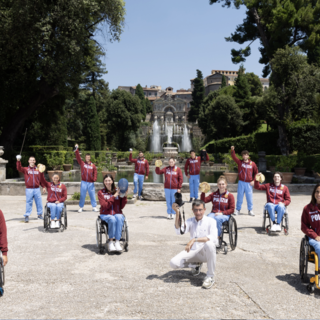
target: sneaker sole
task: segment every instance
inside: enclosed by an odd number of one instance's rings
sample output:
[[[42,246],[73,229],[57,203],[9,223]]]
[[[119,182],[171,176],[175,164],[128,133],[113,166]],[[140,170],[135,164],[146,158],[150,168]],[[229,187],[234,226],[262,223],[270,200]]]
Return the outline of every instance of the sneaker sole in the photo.
[[[202,285],[202,287],[206,289],[210,289],[214,284],[216,282],[213,282],[210,286],[206,286]]]

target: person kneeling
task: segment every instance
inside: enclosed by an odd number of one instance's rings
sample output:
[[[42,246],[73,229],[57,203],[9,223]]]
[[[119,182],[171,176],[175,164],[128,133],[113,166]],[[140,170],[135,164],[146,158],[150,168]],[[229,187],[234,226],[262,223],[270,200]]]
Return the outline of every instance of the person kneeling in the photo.
[[[220,176],[217,182],[218,190],[212,193],[207,197],[205,197],[205,193],[201,193],[201,200],[205,202],[205,203],[212,202],[212,210],[208,217],[215,219],[217,223],[218,234],[220,240],[222,230],[222,226],[223,222],[228,221],[232,213],[234,213],[235,207],[235,202],[234,197],[231,193],[227,191],[227,182],[225,176]]]
[[[108,224],[108,231],[109,241],[108,248],[109,252],[116,251],[121,251],[123,250],[120,244],[122,229],[125,218],[122,212],[122,210],[125,206],[127,202],[127,196],[128,190],[123,198],[119,197],[120,190],[115,187],[114,179],[111,174],[106,174],[103,180],[104,188],[98,192],[98,198],[101,206],[100,211],[100,218]]]
[[[191,239],[188,243],[184,251],[181,252],[170,260],[170,266],[174,269],[192,267],[191,273],[195,276],[199,275],[203,263],[207,262],[208,271],[202,286],[207,289],[211,288],[214,283],[214,276],[216,261],[216,246],[218,245],[217,236],[217,230],[216,221],[205,216],[205,203],[201,200],[195,200],[192,205],[194,216],[186,221],[184,225],[180,227],[180,217],[178,204],[174,203],[172,207],[176,211],[175,226],[175,230],[178,235],[183,234],[186,232],[190,232],[190,237]]]
[[[47,201],[47,206],[50,210],[51,217],[51,221],[50,228],[60,228],[60,223],[61,213],[64,207],[64,203],[67,198],[67,190],[65,185],[60,183],[59,175],[54,174],[52,178],[52,182],[47,182],[44,177],[44,173],[40,173],[40,177],[41,183],[46,188],[48,192]]]

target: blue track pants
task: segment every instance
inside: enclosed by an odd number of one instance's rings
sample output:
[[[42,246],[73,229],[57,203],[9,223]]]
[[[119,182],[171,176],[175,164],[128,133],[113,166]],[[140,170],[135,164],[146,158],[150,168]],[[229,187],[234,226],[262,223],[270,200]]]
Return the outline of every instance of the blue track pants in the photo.
[[[208,217],[215,219],[217,223],[218,236],[221,236],[222,226],[222,225],[224,222],[229,220],[230,219],[230,215],[219,215],[215,216],[215,213],[211,212],[212,213],[208,214]]]
[[[33,189],[29,188],[26,188],[26,212],[24,216],[27,217],[31,215],[33,203],[33,199],[35,200],[37,211],[37,215],[42,215],[43,213],[42,200],[41,195],[40,188]]]
[[[144,175],[140,175],[136,173],[134,173],[134,194],[137,194],[137,189],[138,191],[138,196],[141,196],[143,185],[144,179]]]
[[[175,214],[175,212],[172,208],[173,203],[175,202],[175,198],[174,195],[177,191],[177,189],[164,189],[165,193],[166,202],[167,206],[167,213],[170,214]]]
[[[95,196],[95,191],[94,182],[91,182],[81,181],[80,192],[80,200],[79,204],[80,208],[83,208],[85,203],[85,200],[87,192],[89,193],[91,204],[93,208],[97,206],[97,204]]]
[[[190,175],[189,183],[190,193],[190,198],[193,198],[198,199],[198,194],[200,179],[200,175]]]
[[[237,197],[236,210],[238,210],[240,211],[242,206],[244,194],[246,195],[247,205],[249,211],[253,209],[253,198],[252,187],[249,182],[244,182],[240,180],[239,179],[237,193]]]
[[[60,220],[61,216],[61,212],[62,212],[64,207],[64,203],[58,203],[60,204],[52,203],[47,203],[47,207],[50,208],[51,220],[54,220],[56,218],[58,220]]]
[[[105,221],[108,225],[108,233],[109,239],[113,239],[120,240],[121,238],[122,229],[125,218],[123,214],[116,214],[114,215],[100,215],[101,220]]]
[[[282,218],[286,210],[284,204],[280,203],[277,205],[276,205],[272,203],[267,203],[265,207],[269,214],[271,221],[275,222],[275,210],[277,213],[277,223],[280,224],[282,220]]]

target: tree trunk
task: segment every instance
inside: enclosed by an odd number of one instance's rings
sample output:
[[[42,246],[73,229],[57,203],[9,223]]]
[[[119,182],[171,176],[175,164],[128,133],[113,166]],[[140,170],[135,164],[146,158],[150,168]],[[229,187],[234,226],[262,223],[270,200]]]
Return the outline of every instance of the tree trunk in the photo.
[[[26,105],[16,112],[14,116],[12,117],[4,128],[0,137],[0,144],[6,149],[12,150],[13,148],[14,142],[25,121],[45,102],[59,93],[59,90],[53,86],[46,83],[45,79],[41,79],[39,86],[39,91],[31,98],[29,103],[26,103]]]
[[[290,147],[287,134],[286,129],[284,125],[278,125],[279,138],[277,142],[280,149],[282,155],[287,156],[289,155],[289,147]]]

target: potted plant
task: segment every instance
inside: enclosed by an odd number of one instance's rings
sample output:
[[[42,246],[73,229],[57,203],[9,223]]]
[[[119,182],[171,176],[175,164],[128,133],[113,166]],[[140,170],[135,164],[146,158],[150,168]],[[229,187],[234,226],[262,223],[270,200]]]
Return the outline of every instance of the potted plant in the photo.
[[[67,163],[63,164],[63,167],[64,171],[70,171],[72,168],[73,156],[74,158],[73,152],[71,153],[72,152],[67,152],[65,158],[65,162]]]
[[[282,173],[283,177],[282,183],[286,184],[291,183],[294,174],[295,173],[291,172],[296,165],[297,161],[297,158],[292,156],[280,156],[276,164],[276,171],[280,171]]]
[[[297,157],[297,167],[294,168],[295,174],[299,176],[303,176],[305,175],[306,167],[303,167],[304,161],[303,161],[306,154],[304,152],[300,152],[299,150]]]
[[[45,155],[47,161],[47,165],[53,170],[47,170],[47,171],[49,178],[50,182],[51,181],[54,174],[58,174],[61,181],[62,177],[62,172],[61,167],[63,164],[65,159],[65,155],[61,152],[53,152],[49,154],[45,154]]]
[[[225,176],[228,183],[235,183],[238,177],[238,173],[236,172],[238,167],[236,163],[232,158],[230,154],[224,154],[222,160],[228,167],[228,172],[226,171],[223,173]]]
[[[267,158],[267,164],[269,168],[270,172],[274,173],[276,170],[277,157],[273,156],[271,158],[271,156]]]

